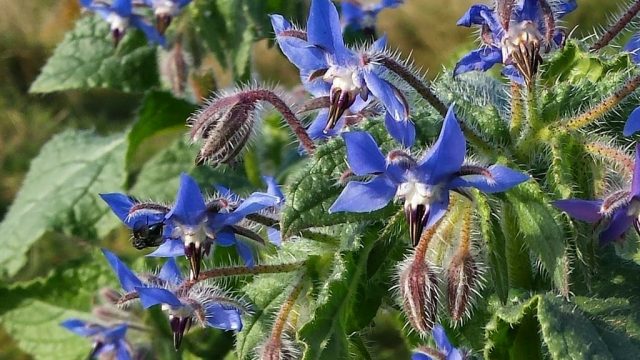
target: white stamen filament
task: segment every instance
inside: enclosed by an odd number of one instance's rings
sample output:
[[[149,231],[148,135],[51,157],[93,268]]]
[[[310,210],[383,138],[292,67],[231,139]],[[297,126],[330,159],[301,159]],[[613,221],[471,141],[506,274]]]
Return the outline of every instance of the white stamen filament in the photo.
[[[503,59],[507,59],[515,51],[520,51],[520,46],[523,45],[528,48],[532,44],[539,44],[543,39],[543,37],[536,25],[536,24],[531,21],[527,20],[519,23],[512,22],[506,35],[503,39],[503,45],[502,49],[503,55]]]

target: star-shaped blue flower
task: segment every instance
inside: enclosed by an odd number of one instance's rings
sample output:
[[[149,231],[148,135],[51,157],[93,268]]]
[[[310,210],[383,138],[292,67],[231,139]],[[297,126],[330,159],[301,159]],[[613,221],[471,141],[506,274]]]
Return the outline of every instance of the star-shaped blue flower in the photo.
[[[486,71],[499,62],[504,64],[503,74],[516,82],[521,84],[530,79],[535,73],[541,61],[540,50],[548,53],[553,47],[563,45],[565,34],[557,28],[557,20],[574,10],[577,6],[575,0],[554,1],[551,5],[545,0],[519,0],[514,3],[510,13],[501,16],[501,12],[484,4],[473,5],[460,19],[456,25],[468,27],[476,25],[481,26],[482,47],[466,55],[456,64],[454,75],[472,71]]]
[[[130,25],[142,31],[150,42],[165,46],[166,42],[164,38],[153,26],[148,23],[139,15],[133,13],[131,0],[115,0],[109,5],[102,2],[98,2],[91,0],[80,0],[81,6],[91,11],[96,13],[109,23],[114,41],[117,45],[124,35]]]
[[[384,69],[374,63],[366,52],[356,52],[346,47],[343,40],[338,13],[334,5],[328,0],[312,0],[306,32],[296,29],[280,15],[271,15],[271,20],[278,44],[285,55],[300,71],[302,81],[306,89],[315,97],[328,96],[330,100],[329,112],[320,113],[310,128],[315,139],[325,135],[333,135],[336,127],[346,112],[357,113],[370,102],[370,95],[379,100],[391,118],[400,123],[395,128],[403,128],[408,132],[415,134],[413,124],[409,119],[409,109],[405,98],[395,86],[383,78]],[[390,133],[406,146],[412,145],[415,135],[407,134],[399,134]],[[383,51],[387,40],[383,37],[374,43],[371,48],[372,52]],[[323,133],[317,133],[320,128]]]
[[[413,244],[417,244],[424,227],[431,227],[446,213],[449,203],[449,194],[451,190],[464,193],[463,188],[473,187],[487,193],[503,192],[527,180],[529,176],[500,165],[493,165],[487,168],[470,165],[463,165],[466,151],[466,141],[451,106],[447,113],[438,139],[419,161],[403,151],[392,151],[385,158],[371,135],[366,132],[348,132],[342,134],[346,144],[347,161],[355,176],[372,176],[372,179],[364,181],[350,181],[331,207],[328,212],[369,212],[383,208],[395,197],[404,201],[404,210],[410,225],[410,233]]]
[[[93,339],[93,348],[88,357],[89,359],[100,358],[108,358],[118,360],[130,360],[132,357],[130,352],[130,348],[125,339],[126,334],[128,327],[126,324],[120,324],[108,327],[78,319],[70,319],[61,323],[60,325],[70,331],[78,335]]]
[[[640,236],[640,145],[636,145],[636,154],[634,171],[630,188],[616,191],[611,194],[604,199],[600,200],[593,200],[571,199],[555,201],[554,206],[566,212],[572,217],[578,220],[598,224],[602,222],[605,225],[599,235],[599,241],[601,245],[605,245],[615,241],[623,239],[627,231],[633,226]]]
[[[442,359],[449,360],[462,360],[466,359],[466,354],[462,351],[454,347],[449,340],[443,327],[438,324],[432,330],[432,335],[437,347],[437,351],[429,349],[427,350],[420,349],[413,353],[411,360],[438,360]],[[437,355],[433,353],[437,353]]]
[[[350,27],[357,30],[360,29],[375,29],[376,19],[380,11],[386,8],[393,8],[398,6],[403,3],[403,0],[343,0],[341,8],[343,25],[345,27]]]

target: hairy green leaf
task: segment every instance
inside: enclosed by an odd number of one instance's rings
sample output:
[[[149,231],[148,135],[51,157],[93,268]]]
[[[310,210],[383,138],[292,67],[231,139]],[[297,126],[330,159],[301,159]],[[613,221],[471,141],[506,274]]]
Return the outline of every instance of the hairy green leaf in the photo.
[[[82,17],[58,46],[43,68],[39,76],[31,86],[30,93],[46,93],[71,89],[110,88],[130,92],[145,91],[159,83],[156,62],[156,51],[155,46],[147,45],[147,41],[143,34],[135,30],[131,29],[119,46],[114,48],[110,35],[109,25],[97,15]]]

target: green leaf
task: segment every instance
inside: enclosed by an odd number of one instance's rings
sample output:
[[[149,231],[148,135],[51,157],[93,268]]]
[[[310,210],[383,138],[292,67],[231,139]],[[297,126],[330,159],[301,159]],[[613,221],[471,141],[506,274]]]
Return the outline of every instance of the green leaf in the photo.
[[[67,131],[54,137],[42,148],[41,152],[33,161],[22,187],[0,226],[0,231],[3,235],[0,241],[3,249],[0,253],[0,276],[5,277],[15,276],[27,262],[27,252],[47,231],[59,230],[89,239],[94,239],[105,234],[115,226],[117,221],[99,197],[98,193],[116,191],[122,188],[125,179],[124,162],[124,134],[101,137],[87,131]]]
[[[62,269],[54,270],[47,278],[0,288],[0,296],[3,300],[0,304],[0,325],[14,338],[21,349],[37,359],[85,359],[91,348],[90,342],[60,327],[60,322],[70,318],[90,318],[89,310],[97,291],[103,287],[114,285],[114,277],[103,259],[90,261],[74,262]]]
[[[156,61],[156,50],[154,46],[147,45],[147,40],[141,32],[131,29],[118,47],[114,48],[110,35],[109,25],[97,15],[81,18],[58,46],[31,87],[29,92],[36,93],[46,93],[65,90],[96,88],[111,88],[129,92],[144,91],[159,84]]]
[[[499,298],[502,302],[506,302],[509,286],[509,281],[507,261],[505,250],[505,240],[504,235],[501,230],[497,215],[493,213],[487,197],[477,194],[476,199],[481,234],[486,244],[487,253],[489,257],[489,271],[491,278],[490,284],[493,286]]]
[[[287,201],[282,211],[281,228],[285,237],[289,237],[297,232],[313,227],[319,227],[366,220],[375,220],[387,218],[395,212],[395,206],[388,206],[383,209],[369,213],[352,213],[344,212],[329,214],[328,210],[343,189],[337,182],[346,168],[344,140],[337,138],[331,140],[326,144],[318,147],[312,159],[307,166],[294,175],[288,185]],[[374,138],[386,140],[381,146],[392,143],[385,130],[379,123],[370,122],[364,125],[363,129],[370,131]]]
[[[164,130],[175,128],[184,128],[187,119],[196,108],[194,104],[175,98],[169,93],[158,91],[152,91],[146,94],[138,114],[138,119],[132,128],[128,135],[127,164],[130,165],[137,151],[144,140]]]

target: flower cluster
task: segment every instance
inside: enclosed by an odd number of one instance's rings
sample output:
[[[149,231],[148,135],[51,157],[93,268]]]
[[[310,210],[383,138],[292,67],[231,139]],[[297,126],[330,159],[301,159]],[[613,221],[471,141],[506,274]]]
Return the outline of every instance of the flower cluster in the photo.
[[[120,41],[129,27],[133,27],[142,31],[150,42],[165,46],[166,41],[163,35],[170,24],[173,18],[179,14],[185,6],[189,4],[192,0],[145,0],[139,1],[133,0],[113,0],[110,4],[102,1],[90,0],[80,0],[81,6],[88,10],[97,14],[109,23],[114,42],[117,45]],[[155,27],[146,20],[143,13],[137,10],[141,8],[146,8],[153,12],[155,19]]]

